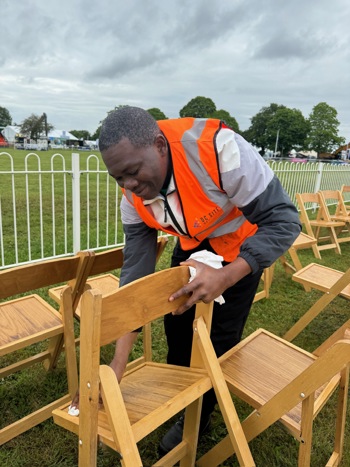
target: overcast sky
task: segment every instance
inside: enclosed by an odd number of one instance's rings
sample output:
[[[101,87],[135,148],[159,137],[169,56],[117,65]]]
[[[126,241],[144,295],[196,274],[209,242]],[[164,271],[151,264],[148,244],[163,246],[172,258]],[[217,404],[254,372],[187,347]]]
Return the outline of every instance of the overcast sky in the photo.
[[[265,106],[275,103],[298,109],[307,117],[316,104],[326,102],[337,110],[341,135],[350,141],[350,5],[349,0],[142,0],[28,0],[22,1],[0,0],[1,24],[0,59],[0,105],[9,110],[14,122],[20,123],[31,114],[47,113],[48,121],[57,129],[94,131],[108,111],[121,104],[160,109],[170,118],[177,118],[181,108],[196,96],[210,97],[218,109],[224,109],[234,116],[243,131],[249,127],[251,118]]]

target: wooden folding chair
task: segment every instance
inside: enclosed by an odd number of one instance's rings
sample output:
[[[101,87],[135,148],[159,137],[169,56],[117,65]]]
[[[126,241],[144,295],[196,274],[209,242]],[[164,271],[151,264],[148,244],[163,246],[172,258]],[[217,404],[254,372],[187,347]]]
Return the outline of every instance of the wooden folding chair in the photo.
[[[139,467],[143,465],[136,443],[182,410],[186,408],[183,441],[154,465],[158,467],[167,467],[179,461],[181,466],[194,466],[195,461],[202,395],[214,386],[240,466],[255,466],[230,396],[212,347],[207,328],[211,322],[212,304],[200,304],[197,308],[191,363],[189,368],[161,363],[147,362],[125,373],[120,384],[111,368],[104,365],[100,366],[100,346],[112,342],[131,331],[174,310],[188,298],[183,296],[171,303],[168,299],[171,293],[183,287],[189,280],[189,269],[185,266],[162,271],[135,281],[104,297],[94,289],[84,292],[81,308],[80,394],[79,417],[72,417],[67,412],[67,406],[54,410],[53,415],[56,423],[79,435],[79,467],[92,467],[96,465],[97,439],[120,453],[122,467]],[[103,407],[99,407],[99,391],[103,401]],[[204,369],[203,361],[210,370]]]
[[[257,292],[256,293],[253,302],[254,303],[264,298],[269,298],[270,288],[271,287],[273,271],[274,265],[264,269],[261,280],[263,284],[263,288]]]
[[[312,306],[287,332],[283,337],[287,340],[291,341],[327,306],[338,296],[350,299],[350,267],[345,273],[316,263],[311,263],[294,274],[291,278],[295,281],[310,289],[322,290],[323,294]]]
[[[312,248],[314,253],[315,257],[320,258],[320,255],[317,248],[317,241],[315,238],[308,235],[303,232],[302,231],[295,240],[292,245],[288,250],[292,263],[292,265],[287,259],[286,255],[282,255],[279,259],[285,271],[289,274],[293,274],[298,270],[302,269],[302,265],[298,256],[297,252],[299,249],[303,249]],[[270,268],[270,272],[269,276],[271,285],[273,278],[276,262]],[[311,290],[308,286],[304,285],[306,292]]]
[[[293,264],[291,265],[283,254],[280,259],[280,260],[285,270],[289,273],[293,273],[299,270],[303,267],[298,256],[297,251],[301,249],[306,249],[311,248],[316,258],[321,259],[317,247],[317,241],[315,237],[308,235],[303,232],[301,232],[288,250],[290,256]]]
[[[319,192],[323,198],[325,204],[328,210],[328,202],[336,204],[335,214],[330,214],[329,212],[329,217],[334,221],[339,221],[344,222],[344,227],[338,227],[337,234],[338,242],[341,243],[350,241],[350,217],[349,213],[346,208],[341,192],[338,190],[323,190]],[[339,236],[342,234],[347,236]]]
[[[292,274],[296,271],[301,269],[302,267],[301,263],[297,254],[297,250],[301,249],[312,248],[316,257],[320,257],[316,246],[317,240],[313,237],[301,232],[292,245],[289,249],[288,252],[291,258],[293,264],[289,263],[286,256],[282,255],[279,259],[283,267],[287,273]],[[264,269],[261,280],[263,284],[263,288],[256,293],[253,302],[254,303],[264,298],[269,298],[271,285],[273,280],[273,278],[276,262],[269,267]],[[306,285],[304,290],[311,291]]]
[[[320,252],[321,250],[330,249],[335,249],[336,253],[341,254],[341,251],[337,235],[337,229],[345,226],[344,222],[338,221],[333,221],[329,216],[328,210],[320,193],[297,193],[296,196],[300,212],[300,217],[301,221],[305,226],[306,231],[308,235],[317,239],[317,243],[316,248],[318,252],[318,258],[321,259]],[[307,209],[311,204],[317,211],[316,219],[310,219],[309,214]],[[321,236],[321,229],[329,231],[329,236]],[[326,241],[327,243],[319,244]]]
[[[340,192],[341,190],[341,192],[347,213],[350,215],[350,204],[345,204],[350,202],[350,195],[347,195],[348,193],[350,194],[350,185],[342,185]]]
[[[0,369],[0,380],[16,372],[42,361],[47,370],[52,369],[57,356],[60,350],[60,342],[63,335],[62,313],[66,315],[66,320],[73,319],[73,311],[80,298],[91,258],[90,252],[82,252],[75,256],[36,263],[0,271],[0,298],[4,300],[0,305],[0,356],[6,361],[5,357],[19,350],[26,349],[34,344],[49,340],[47,349],[34,354],[32,349],[33,356],[21,358],[21,354],[16,356],[17,361]],[[56,401],[5,427],[0,430],[0,445],[51,417],[52,410],[71,398],[77,389],[76,362],[69,360],[68,374],[69,394]],[[69,282],[60,307],[60,313],[56,310],[37,294],[33,294],[11,299],[12,297],[62,282]]]
[[[88,273],[88,278],[86,282],[85,288],[98,289],[103,296],[115,291],[119,286],[119,277],[109,272],[121,269],[123,262],[123,247],[119,247],[94,254]],[[129,362],[128,367],[141,363],[145,360],[152,360],[152,349],[151,324],[146,324],[143,328],[142,332],[143,338],[143,355],[133,361]],[[159,260],[166,246],[168,241],[167,237],[161,236],[157,240],[157,245],[156,262]],[[61,294],[64,286],[60,286],[49,289],[49,296],[59,304],[61,299]],[[75,309],[75,317],[80,321],[80,300]],[[80,341],[79,337],[75,339],[77,345]]]
[[[338,407],[336,417],[335,439],[334,450],[326,466],[338,466],[342,456],[347,400],[350,356],[350,331],[348,331],[345,338],[338,341],[319,356],[305,351],[263,329],[259,329],[218,359],[226,381],[231,392],[256,409],[241,423],[248,442],[279,420],[300,443],[298,463],[298,467],[306,467],[310,465],[312,442],[312,422],[338,386]],[[230,439],[226,437],[196,462],[199,467],[214,467],[219,465],[234,452]]]

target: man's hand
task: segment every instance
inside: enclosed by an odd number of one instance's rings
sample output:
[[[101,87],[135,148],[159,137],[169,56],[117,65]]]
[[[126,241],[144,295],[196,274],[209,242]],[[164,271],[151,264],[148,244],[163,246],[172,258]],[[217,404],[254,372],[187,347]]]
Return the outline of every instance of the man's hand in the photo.
[[[219,269],[213,268],[201,262],[191,259],[180,263],[181,266],[190,266],[196,268],[196,275],[194,279],[169,297],[169,301],[173,301],[183,295],[190,294],[190,296],[186,302],[173,312],[174,315],[180,315],[186,311],[198,301],[202,301],[208,303],[218,297],[228,288],[233,285],[252,271],[249,265],[243,258],[237,258],[235,261]]]

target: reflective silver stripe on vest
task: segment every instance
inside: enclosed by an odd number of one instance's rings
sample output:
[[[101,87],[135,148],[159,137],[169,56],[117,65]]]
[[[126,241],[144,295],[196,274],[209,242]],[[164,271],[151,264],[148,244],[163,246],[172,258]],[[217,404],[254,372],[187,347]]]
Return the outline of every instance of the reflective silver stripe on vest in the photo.
[[[208,119],[195,119],[192,127],[184,133],[181,141],[186,157],[190,169],[199,181],[206,196],[222,209],[225,213],[227,215],[233,208],[232,204],[228,201],[228,197],[226,193],[222,193],[214,182],[209,173],[205,170],[200,162],[199,150],[198,149],[198,144],[194,144],[200,137],[205,127],[206,121]]]
[[[246,218],[242,215],[218,227],[215,231],[208,235],[208,238],[212,238],[221,236],[225,234],[232,233],[238,230],[243,224],[246,220]]]

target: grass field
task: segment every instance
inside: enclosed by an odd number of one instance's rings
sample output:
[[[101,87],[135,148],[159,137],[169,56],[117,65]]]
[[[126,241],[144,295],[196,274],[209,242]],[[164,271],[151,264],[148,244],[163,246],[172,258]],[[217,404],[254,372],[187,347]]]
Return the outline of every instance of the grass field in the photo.
[[[77,466],[78,446],[76,437],[49,420],[0,447],[0,466],[8,467]],[[40,364],[0,381],[0,427],[4,426],[65,394],[67,390],[64,355],[62,355],[57,369],[47,374]],[[306,293],[302,286],[292,281],[291,276],[287,275],[281,265],[277,263],[269,299],[264,299],[254,304],[247,322],[244,335],[248,335],[257,328],[262,327],[282,336],[315,301],[320,296],[319,292]],[[276,424],[250,443],[254,459],[258,467],[292,467],[297,465],[298,443],[280,426]],[[338,297],[296,340],[296,344],[310,351],[318,347],[332,332],[349,318],[349,302]],[[335,401],[334,396],[330,404],[323,410],[315,423],[312,462],[312,467],[320,467],[325,464],[332,450]],[[349,267],[350,244],[342,243],[342,256],[337,255],[332,251],[323,251],[321,261],[315,260],[311,251],[304,250],[299,253],[303,266],[314,261],[344,271]],[[212,429],[200,440],[199,455],[203,454],[226,434],[220,412],[216,411],[213,418]],[[140,443],[140,451],[146,467],[150,466],[157,458],[158,440],[170,425],[169,423]],[[155,360],[166,361],[166,344],[162,324],[160,320],[153,328],[153,352]],[[98,458],[98,465],[102,467],[120,466],[117,455],[108,449],[100,448]],[[350,423],[347,424],[342,467],[350,467]],[[8,179],[0,179],[0,199],[3,212],[8,203],[9,190]],[[10,151],[14,158],[15,169],[24,169],[27,151]],[[41,170],[50,170],[51,158],[57,151],[40,152]],[[158,269],[163,269],[169,266],[173,243],[171,240],[158,265]],[[251,409],[234,398],[239,415],[243,419]],[[109,346],[103,350],[103,362],[109,363],[114,351],[113,346]],[[44,219],[46,237],[50,237],[51,233],[52,218],[49,213]],[[3,227],[4,232],[8,235],[11,229],[11,212],[7,213]],[[0,156],[0,170],[10,170],[9,162],[6,157]],[[0,358],[0,366],[8,364],[15,359],[16,355]],[[38,161],[34,157],[27,160],[28,167],[32,170],[36,170]],[[66,165],[66,170],[70,169],[70,151],[62,151]],[[25,193],[25,184],[17,200],[18,207],[23,205],[23,197]],[[222,465],[226,467],[239,465],[234,457]],[[90,153],[81,153],[81,167],[84,167]],[[142,346],[140,341],[133,352],[132,358],[140,354]],[[31,194],[38,188],[35,179],[30,186]],[[24,222],[19,233],[20,238],[26,235]],[[82,217],[84,223],[86,216],[83,198],[82,205]],[[57,188],[58,205],[61,199],[60,184]],[[34,230],[33,237],[34,245],[40,232]],[[20,255],[26,256],[24,243],[20,248]],[[47,299],[47,290],[39,290],[40,295]],[[49,185],[51,180],[45,180],[44,191]],[[58,221],[58,225],[63,224],[63,213]],[[38,351],[41,346],[36,346],[32,352]],[[48,204],[49,212],[51,208],[50,200],[46,200]],[[59,158],[56,163],[63,164]]]
[[[77,437],[54,424],[51,419],[0,447],[0,465],[5,467],[77,466],[78,447]],[[47,374],[40,365],[23,371],[0,382],[1,426],[5,425],[19,417],[64,394],[67,391],[64,358],[62,354],[57,370]],[[277,263],[269,299],[263,299],[253,305],[245,330],[245,336],[261,326],[279,335],[283,335],[292,325],[316,300],[321,294],[316,291],[307,294],[302,286],[292,281],[291,276],[287,275],[281,265]],[[277,423],[250,443],[253,456],[258,467],[291,467],[297,465],[298,443]],[[349,318],[349,302],[338,297],[331,305],[298,336],[295,343],[310,351],[314,349],[328,337],[332,332]],[[325,407],[315,422],[313,444],[312,467],[320,467],[325,464],[332,450],[334,417],[336,408],[334,395],[329,405]],[[318,262],[343,271],[349,267],[350,244],[342,244],[342,256],[337,255],[331,251],[323,251],[321,261],[315,260],[311,251],[306,250],[300,251],[299,255],[303,265],[313,262]],[[169,426],[169,422],[139,444],[145,467],[151,466],[157,458],[157,447],[159,439]],[[199,442],[199,455],[204,453],[224,436],[226,432],[220,413],[217,409],[213,418],[212,429]],[[164,361],[166,356],[166,345],[161,320],[153,328],[153,350],[155,359]],[[109,467],[120,465],[117,454],[101,446],[98,456],[98,466]],[[348,422],[346,430],[343,467],[350,467],[350,425]],[[157,269],[168,268],[173,243],[171,239]],[[240,418],[245,417],[251,410],[243,403],[234,398]],[[113,353],[113,346],[109,346],[103,350],[103,361],[108,363]],[[234,457],[222,465],[227,467],[239,465]],[[140,342],[133,352],[133,358],[141,352]],[[39,292],[45,297],[45,289]],[[0,364],[5,364],[4,357]]]

